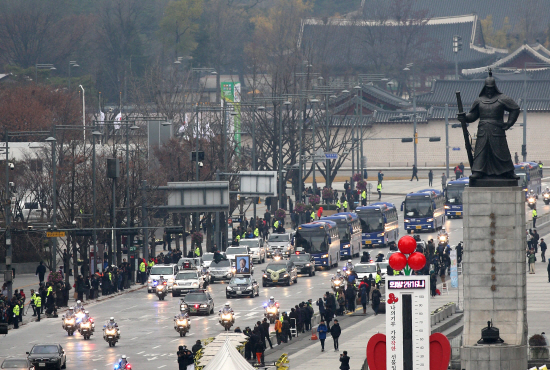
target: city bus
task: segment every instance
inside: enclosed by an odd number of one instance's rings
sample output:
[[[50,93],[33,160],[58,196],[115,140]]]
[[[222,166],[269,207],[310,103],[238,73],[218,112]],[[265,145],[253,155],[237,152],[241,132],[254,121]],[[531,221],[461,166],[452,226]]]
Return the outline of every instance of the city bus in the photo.
[[[343,257],[347,256],[347,257],[351,258],[355,256],[359,257],[361,249],[361,228],[359,218],[355,213],[349,212],[344,212],[321,218],[321,221],[327,220],[335,222],[338,227],[340,243],[340,256]]]
[[[296,253],[308,253],[314,256],[316,269],[324,267],[328,269],[338,266],[340,254],[340,244],[338,227],[335,222],[326,220],[320,220],[310,223],[300,225],[295,235],[295,239]]]
[[[533,162],[525,162],[514,165],[515,174],[520,178],[518,183],[524,191],[526,196],[532,190],[537,194],[541,194],[541,182],[542,178],[541,171],[537,163]]]
[[[416,231],[421,231],[425,230],[432,231],[439,229],[444,225],[445,219],[445,198],[441,191],[434,189],[425,189],[416,192],[407,194],[404,202],[402,203],[401,208],[404,212],[404,222],[405,230],[409,233]]]
[[[362,232],[362,243],[365,248],[372,248],[376,246],[384,247],[388,246],[392,249],[396,249],[397,242],[399,238],[398,213],[394,204],[387,202],[379,202],[366,206],[359,207],[355,210],[360,220]]]
[[[458,218],[463,218],[463,194],[465,187],[469,186],[469,177],[464,177],[457,180],[448,181],[445,193],[445,216],[451,218],[455,217]]]

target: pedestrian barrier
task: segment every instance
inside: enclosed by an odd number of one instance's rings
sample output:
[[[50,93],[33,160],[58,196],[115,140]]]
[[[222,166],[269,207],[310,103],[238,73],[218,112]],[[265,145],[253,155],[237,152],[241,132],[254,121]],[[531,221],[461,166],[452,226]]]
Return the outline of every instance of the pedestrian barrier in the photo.
[[[442,286],[441,290],[442,292],[445,291],[448,296],[449,292],[448,287],[446,282],[444,282],[443,284],[442,282]]]
[[[277,370],[288,370],[289,368],[290,367],[286,364],[289,364],[288,355],[285,353],[284,352],[281,356],[275,363]]]
[[[291,327],[290,330],[291,336],[297,337],[298,335],[297,329],[296,320],[295,318],[290,318],[291,322],[294,321],[294,327]]]

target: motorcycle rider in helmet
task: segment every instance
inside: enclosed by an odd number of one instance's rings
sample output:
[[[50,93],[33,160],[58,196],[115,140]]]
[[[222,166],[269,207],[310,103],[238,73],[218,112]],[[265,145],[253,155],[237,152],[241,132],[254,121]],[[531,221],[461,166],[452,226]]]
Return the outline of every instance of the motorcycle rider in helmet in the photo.
[[[105,329],[110,328],[116,328],[117,332],[117,339],[121,338],[120,337],[120,330],[117,323],[115,321],[114,317],[110,317],[110,318],[106,325],[104,325],[103,332],[103,336],[105,339]]]
[[[128,363],[126,355],[122,355],[120,360],[119,361],[118,366],[119,364],[119,369],[124,369]]]
[[[72,306],[70,306],[66,314],[62,316],[62,328],[65,329],[65,320],[68,319],[77,319],[75,318],[74,307]]]
[[[275,300],[273,296],[272,295],[269,299],[268,304],[269,307],[276,306],[276,304]]]
[[[79,312],[84,312],[84,308],[81,301],[79,300],[77,300],[76,305],[74,308],[75,314]]]

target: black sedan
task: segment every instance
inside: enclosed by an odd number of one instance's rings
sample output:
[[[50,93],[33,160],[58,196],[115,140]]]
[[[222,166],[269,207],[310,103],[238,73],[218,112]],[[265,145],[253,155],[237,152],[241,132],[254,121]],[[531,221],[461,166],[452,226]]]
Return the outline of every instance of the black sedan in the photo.
[[[315,258],[308,253],[304,253],[302,254],[294,254],[290,256],[289,260],[293,262],[297,269],[299,274],[306,274],[309,276],[315,275]]]
[[[259,285],[255,279],[247,276],[234,276],[226,287],[226,298],[246,296],[253,298],[256,296],[259,296]]]
[[[293,281],[296,283],[298,282],[298,276],[296,267],[292,261],[288,260],[282,260],[275,262],[269,263],[266,267],[263,274],[262,283],[263,287],[270,285],[279,285],[281,284],[289,286]]]
[[[180,305],[183,305],[184,309],[188,310],[189,314],[206,314],[206,315],[214,313],[214,302],[210,294],[206,290],[202,289],[203,290],[195,290],[188,293],[185,297],[181,299]]]
[[[15,369],[24,370],[22,369],[29,370],[35,370],[35,369],[31,362],[26,358],[9,358],[5,359],[0,367],[0,369]]]
[[[29,363],[30,361],[35,368],[45,369],[49,368],[58,369],[66,369],[66,355],[61,345],[57,344],[37,344],[32,347],[31,352],[27,352]]]

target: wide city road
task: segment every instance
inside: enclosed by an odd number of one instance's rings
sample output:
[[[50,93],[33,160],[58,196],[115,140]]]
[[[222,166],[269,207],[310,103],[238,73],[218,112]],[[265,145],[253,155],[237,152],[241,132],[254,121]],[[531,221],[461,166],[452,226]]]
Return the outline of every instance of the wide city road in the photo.
[[[215,314],[208,316],[192,316],[191,321],[191,332],[182,339],[173,328],[173,318],[179,311],[179,298],[168,296],[165,301],[159,301],[156,296],[142,289],[103,301],[85,305],[96,322],[97,329],[91,340],[86,341],[77,333],[69,337],[61,326],[61,319],[44,319],[40,322],[32,322],[16,330],[11,330],[8,335],[0,338],[0,361],[9,356],[25,356],[25,352],[30,350],[33,344],[42,343],[60,343],[67,353],[67,368],[87,370],[109,369],[122,354],[127,355],[134,369],[172,369],[176,367],[176,352],[179,345],[192,346],[196,340],[215,336],[223,331],[217,320],[217,311],[228,301],[225,297],[226,283],[215,283],[207,287],[215,302]],[[330,289],[330,277],[335,271],[318,271],[314,277],[300,276],[297,283],[287,287],[261,287],[261,271],[267,264],[257,265],[255,276],[260,283],[260,296],[255,298],[230,299],[230,303],[236,314],[236,325],[243,329],[247,326],[253,327],[255,322],[263,318],[263,304],[271,296],[275,297],[283,311],[288,311],[297,304],[308,299],[316,300]],[[116,318],[121,330],[121,338],[116,347],[110,348],[102,338],[101,330],[102,324],[112,316]],[[446,220],[445,226],[450,236],[450,244],[455,245],[462,240],[462,219]],[[540,199],[538,205],[539,214],[550,212],[550,206],[546,206]],[[422,240],[436,239],[436,233],[420,233]],[[387,197],[384,201],[392,201],[399,205],[403,197]],[[399,213],[401,236],[405,235],[402,222],[402,212]],[[378,251],[387,252],[388,248],[379,248],[371,251],[372,256]],[[530,210],[526,208],[526,213],[530,215]],[[360,261],[354,258],[354,263]]]

